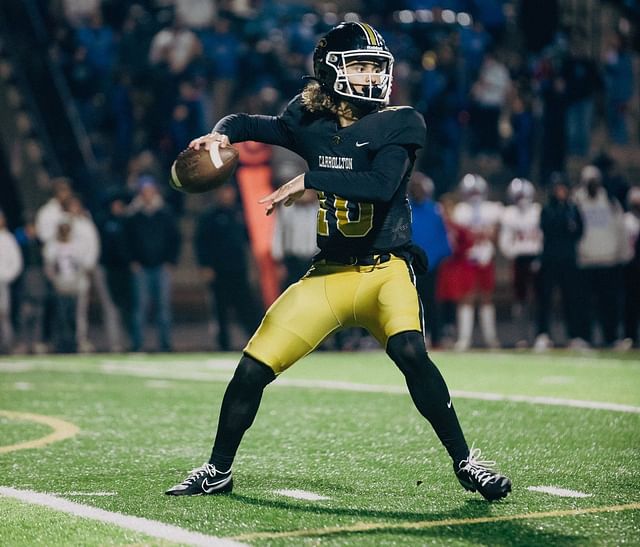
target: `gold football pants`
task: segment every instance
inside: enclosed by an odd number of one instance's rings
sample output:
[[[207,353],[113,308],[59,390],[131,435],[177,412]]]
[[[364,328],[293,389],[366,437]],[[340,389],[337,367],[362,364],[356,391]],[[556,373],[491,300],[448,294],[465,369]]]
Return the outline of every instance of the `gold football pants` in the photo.
[[[245,353],[270,367],[279,374],[317,347],[328,335],[341,328],[357,326],[366,328],[384,348],[390,336],[406,331],[422,331],[421,307],[413,280],[413,274],[403,259],[393,256],[389,261],[375,265],[353,266],[317,261],[302,279],[288,288],[270,307],[257,330],[244,349]]]

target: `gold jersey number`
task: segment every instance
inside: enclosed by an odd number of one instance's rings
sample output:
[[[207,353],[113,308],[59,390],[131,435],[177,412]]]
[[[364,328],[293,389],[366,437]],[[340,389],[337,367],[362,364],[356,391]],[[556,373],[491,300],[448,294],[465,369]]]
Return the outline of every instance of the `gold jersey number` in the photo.
[[[362,203],[350,201],[336,196],[327,197],[323,192],[318,192],[319,205],[317,231],[319,235],[325,236],[329,236],[330,230],[330,220],[329,215],[335,217],[335,224],[339,232],[346,237],[363,237],[369,233],[373,226],[373,220],[374,206],[370,203]],[[327,202],[331,199],[331,203]]]

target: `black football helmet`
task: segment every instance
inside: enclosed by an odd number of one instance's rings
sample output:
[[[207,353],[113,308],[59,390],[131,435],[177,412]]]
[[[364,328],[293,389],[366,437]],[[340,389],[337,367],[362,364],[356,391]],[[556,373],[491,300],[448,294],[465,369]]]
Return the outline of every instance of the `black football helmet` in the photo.
[[[343,22],[331,30],[319,40],[313,54],[314,76],[324,91],[334,98],[342,98],[348,102],[363,107],[376,107],[388,104],[392,82],[392,73],[394,58],[387,48],[384,39],[374,28],[365,23]],[[362,86],[362,92],[357,92],[347,76],[347,65],[357,61],[373,63],[379,67],[379,72],[357,73],[369,83]]]

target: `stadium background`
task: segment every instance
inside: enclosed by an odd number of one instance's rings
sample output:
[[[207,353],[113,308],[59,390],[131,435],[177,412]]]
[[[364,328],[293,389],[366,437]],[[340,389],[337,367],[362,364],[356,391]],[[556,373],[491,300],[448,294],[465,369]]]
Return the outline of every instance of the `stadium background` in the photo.
[[[301,85],[301,76],[310,72],[309,57],[318,35],[340,21],[359,17],[380,29],[396,58],[393,104],[411,104],[424,113],[430,128],[428,146],[418,166],[434,178],[438,194],[453,189],[464,172],[479,172],[490,182],[492,199],[504,200],[504,187],[513,176],[527,176],[539,187],[541,199],[551,171],[564,170],[574,183],[581,167],[604,152],[616,163],[621,173],[631,184],[640,181],[639,104],[637,84],[627,105],[628,141],[610,131],[605,120],[611,92],[602,81],[594,89],[594,118],[589,150],[575,155],[564,149],[563,126],[554,122],[547,92],[573,47],[593,60],[602,75],[614,34],[622,38],[634,58],[635,82],[638,78],[638,2],[526,0],[363,2],[272,2],[185,0],[148,0],[134,4],[116,0],[57,1],[27,0],[3,2],[0,6],[0,207],[6,212],[10,228],[19,228],[50,195],[51,179],[67,175],[95,218],[99,216],[110,193],[134,189],[139,174],[152,173],[164,189],[169,163],[192,137],[207,131],[223,114],[236,111],[276,114]],[[485,52],[494,51],[509,70],[518,97],[531,115],[533,128],[523,154],[514,156],[514,129],[511,104],[503,104],[499,140],[495,149],[479,149],[468,96]],[[175,337],[189,349],[207,349],[199,333],[209,316],[205,286],[199,281],[191,243],[196,215],[211,201],[207,196],[183,198],[179,193],[165,194],[180,220],[183,247],[174,282],[173,305],[177,327],[195,335]],[[163,51],[151,51],[154,38],[181,18],[196,38],[193,48],[185,47],[184,58],[172,64]],[[295,167],[294,159],[278,150],[246,150],[245,164],[266,168],[274,185],[287,179]],[[508,269],[499,263],[498,304],[504,318],[509,302]],[[258,265],[269,268],[264,246],[254,247]]]

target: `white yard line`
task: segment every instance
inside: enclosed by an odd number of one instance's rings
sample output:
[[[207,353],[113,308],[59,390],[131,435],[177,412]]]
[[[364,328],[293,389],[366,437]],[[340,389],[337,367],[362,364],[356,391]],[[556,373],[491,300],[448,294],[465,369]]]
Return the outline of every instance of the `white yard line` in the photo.
[[[177,543],[194,546],[205,546],[226,547],[246,545],[238,542],[187,530],[160,522],[138,517],[112,512],[81,504],[51,495],[27,490],[21,490],[9,487],[0,487],[0,495],[20,500],[27,503],[44,506],[72,515],[118,526],[118,527],[142,533],[149,536]]]
[[[222,373],[229,365],[229,360],[221,360],[220,368],[216,367],[221,373],[217,373],[161,367],[151,363],[145,364],[141,361],[123,361],[105,360],[98,368],[93,368],[107,374],[131,376],[163,380],[186,380],[220,382],[228,382],[231,377],[232,368],[228,368],[229,373]],[[552,406],[557,406],[640,414],[640,407],[623,404],[604,402],[579,400],[540,396],[508,395],[496,393],[452,390],[451,395],[455,398],[459,398],[490,401],[523,403]],[[407,394],[405,386],[365,384],[341,381],[279,378],[272,386],[289,387],[375,393]],[[43,370],[41,365],[34,362],[32,370]],[[0,363],[0,370],[5,370],[4,363]],[[210,360],[206,362],[211,366],[216,360]],[[27,366],[19,371],[29,370]],[[45,369],[55,371],[55,367]]]
[[[578,491],[550,486],[529,486],[526,490],[537,492],[545,493],[560,497],[583,498],[592,497],[592,494],[584,493]]]
[[[118,494],[115,492],[82,492],[73,491],[69,492],[51,493],[55,496],[77,496],[98,497],[115,496]]]
[[[274,491],[277,494],[292,498],[310,501],[318,501],[329,500],[330,498],[316,493],[302,490],[296,490],[283,489]]]

